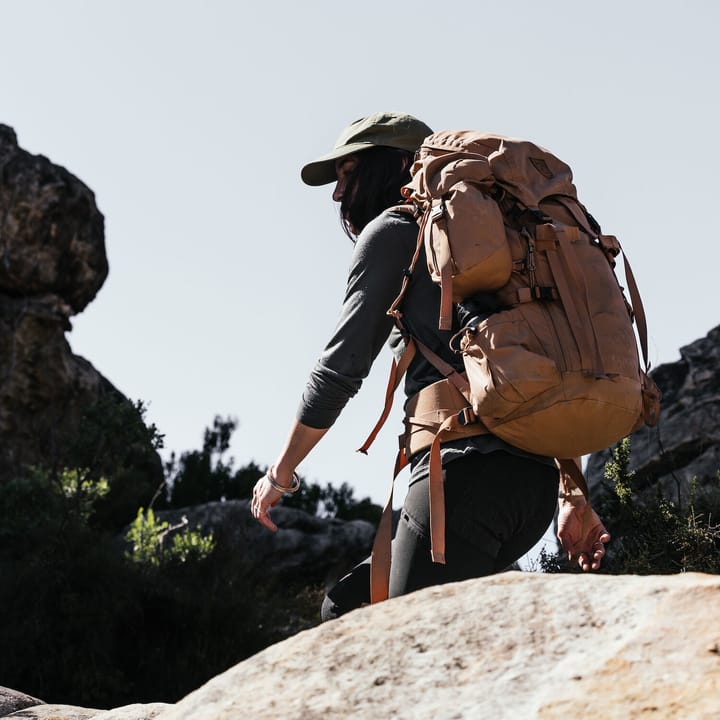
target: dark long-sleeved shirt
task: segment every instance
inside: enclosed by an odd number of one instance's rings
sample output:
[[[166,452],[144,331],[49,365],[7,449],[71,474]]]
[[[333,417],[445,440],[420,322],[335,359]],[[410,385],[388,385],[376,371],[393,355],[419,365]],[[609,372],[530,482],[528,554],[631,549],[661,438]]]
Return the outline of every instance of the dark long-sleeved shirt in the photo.
[[[402,351],[403,341],[387,311],[399,293],[405,270],[409,267],[416,246],[418,226],[408,214],[399,212],[384,212],[370,223],[357,238],[350,267],[347,286],[339,320],[332,336],[311,374],[298,414],[298,420],[311,427],[326,428],[333,424],[349,399],[356,394],[383,345],[387,340],[397,357]],[[448,342],[453,333],[437,330],[440,291],[425,269],[424,254],[419,260],[402,305],[405,323],[409,331],[459,370],[463,369],[462,360],[448,349]],[[442,377],[419,353],[409,368],[405,383],[405,392],[408,397]]]

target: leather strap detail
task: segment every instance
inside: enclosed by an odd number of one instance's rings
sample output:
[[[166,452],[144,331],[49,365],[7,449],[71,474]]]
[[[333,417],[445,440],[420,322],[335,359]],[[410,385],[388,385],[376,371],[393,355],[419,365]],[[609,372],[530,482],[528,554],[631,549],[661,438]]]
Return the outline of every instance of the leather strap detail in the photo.
[[[440,272],[440,285],[441,291],[439,325],[439,330],[450,330],[452,326],[453,310],[452,296],[453,276],[455,272],[445,215],[445,208],[442,200],[433,200],[432,206],[428,214],[429,220],[424,227],[424,235],[430,235],[430,243],[426,242],[426,247],[431,247],[434,255],[436,264]]]
[[[445,509],[440,448],[442,442],[487,433],[486,429],[475,417],[465,398],[449,379],[444,379],[424,388],[407,402],[406,431],[400,439],[401,445],[396,461],[390,489],[374,541],[371,559],[371,603],[379,602],[388,598],[391,557],[392,505],[394,485],[397,475],[408,463],[408,457],[426,448],[431,447],[429,492],[432,557],[435,562],[444,562],[445,530]]]
[[[409,399],[406,405],[405,432],[401,439],[405,451],[408,457],[430,447],[443,423],[448,419],[469,407],[469,403],[465,397],[449,379],[444,379],[426,387]],[[463,425],[457,424],[452,439],[458,439],[486,433],[486,429],[478,423]]]
[[[392,509],[394,485],[395,480],[400,471],[407,465],[407,457],[402,449],[397,456],[389,493],[379,522],[374,541],[371,556],[370,579],[370,599],[372,604],[386,600],[389,595],[389,584],[391,557],[392,525]]]
[[[547,260],[556,286],[580,357],[583,370],[599,375],[605,373],[594,336],[591,336],[593,325],[587,311],[587,307],[583,300],[588,295],[583,280],[582,268],[578,264],[572,251],[564,251],[564,245],[578,240],[578,229],[567,227],[559,232],[557,226],[537,226],[538,235],[541,231],[556,231],[559,242],[559,252],[547,251]]]
[[[385,396],[385,404],[383,410],[379,419],[367,438],[358,451],[367,454],[367,451],[374,441],[387,419],[391,410],[395,392],[406,372],[410,364],[416,353],[416,348],[415,341],[409,337],[405,348],[399,360],[393,358]]]
[[[588,503],[590,502],[588,485],[580,468],[580,459],[571,458],[560,459],[556,458],[555,462],[561,474],[561,485],[565,486],[569,483],[580,489]]]
[[[458,371],[423,343],[416,339],[414,339],[418,349],[426,360],[448,380],[453,384],[456,388],[466,399],[466,404],[471,404],[469,383],[465,374]]]
[[[433,562],[445,564],[445,514],[444,487],[440,449],[443,441],[458,439],[465,436],[469,427],[475,427],[475,435],[489,432],[477,417],[471,414],[472,424],[467,427],[464,423],[470,417],[462,411],[447,418],[440,426],[434,438],[430,449],[429,470],[429,490],[431,554]]]
[[[400,321],[401,313],[399,309],[416,266],[424,243],[424,233],[429,214],[425,212],[422,216],[420,224],[416,246],[409,268],[406,269],[400,291],[390,307],[387,311],[387,314],[399,322]]]

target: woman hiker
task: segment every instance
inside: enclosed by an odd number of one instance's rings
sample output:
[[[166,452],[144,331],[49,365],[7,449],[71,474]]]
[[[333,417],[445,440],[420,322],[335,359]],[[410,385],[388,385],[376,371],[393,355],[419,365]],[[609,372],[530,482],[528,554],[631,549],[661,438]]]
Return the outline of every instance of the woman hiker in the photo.
[[[402,203],[401,187],[409,181],[414,153],[432,130],[420,120],[406,114],[383,112],[360,119],[344,129],[332,151],[302,168],[301,179],[311,187],[334,183],[333,200],[339,204],[343,227],[354,242],[353,258],[338,325],[310,376],[285,445],[274,463],[253,489],[252,511],[257,520],[270,531],[278,530],[268,511],[299,483],[295,470],[335,422],[348,400],[356,394],[385,342],[398,357],[405,341],[387,311],[397,296],[417,245],[418,225],[410,213],[389,209]],[[532,548],[551,524],[558,501],[559,477],[553,459],[530,455],[487,433],[445,442],[441,450],[445,497],[445,564],[432,562],[430,549],[428,471],[428,447],[410,451],[411,477],[392,548],[389,594],[390,598],[428,586],[488,575],[503,570]],[[447,345],[454,331],[437,330],[440,289],[422,269],[425,261],[421,256],[402,301],[403,326],[440,358],[462,373],[462,360]],[[599,519],[583,529],[581,501],[574,504],[560,499],[561,542],[585,570],[599,568],[609,536]],[[368,560],[355,568],[328,593],[322,608],[322,619],[331,619],[370,601],[370,568]],[[409,404],[421,389],[444,379],[422,353],[416,353],[407,371],[404,385]]]

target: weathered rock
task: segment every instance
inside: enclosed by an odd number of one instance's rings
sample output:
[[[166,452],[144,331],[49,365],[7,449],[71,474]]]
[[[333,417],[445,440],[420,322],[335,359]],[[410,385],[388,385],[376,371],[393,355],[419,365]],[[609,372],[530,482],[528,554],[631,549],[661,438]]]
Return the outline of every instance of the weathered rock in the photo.
[[[13,468],[22,463],[32,464],[63,445],[63,438],[77,426],[83,410],[104,392],[110,392],[113,388],[88,362],[72,353],[65,337],[66,307],[57,296],[46,295],[42,297],[14,298],[0,295],[0,469]]]
[[[29,708],[15,715],[30,720],[85,720],[235,720],[242,717],[308,720],[358,718],[493,718],[497,720],[536,718],[564,720],[570,717],[601,717],[608,720],[649,717],[659,720],[716,720],[720,706],[720,576],[689,574],[666,576],[550,575],[512,572],[481,579],[431,588],[360,610],[295,636],[261,652],[220,675],[173,706],[135,705],[103,712],[66,707],[49,716],[46,705]]]
[[[277,717],[307,720],[335,718],[559,718],[595,716],[617,720],[638,717],[690,719],[717,718],[720,705],[720,577],[694,574],[654,577],[521,574],[514,573],[427,589],[408,596],[357,611],[267,649],[216,678],[158,716],[158,720],[228,720],[240,717]]]
[[[102,710],[84,708],[61,704],[41,704],[43,705],[32,706],[5,716],[9,718],[27,720],[89,720],[96,717]],[[133,720],[144,720],[144,718],[140,717]]]
[[[96,205],[93,193],[84,184],[62,167],[53,164],[44,156],[31,154],[20,148],[14,130],[0,124],[0,211],[2,218],[0,241],[0,292],[15,297],[31,297],[52,294],[64,301],[74,313],[80,312],[94,297],[106,278],[108,270],[104,241],[104,220]]]
[[[168,521],[171,526],[180,525],[183,517],[187,518],[187,525],[193,529],[199,525],[204,534],[210,531],[226,547],[236,549],[251,568],[260,569],[268,576],[294,577],[332,584],[355,564],[370,554],[375,531],[373,524],[362,520],[346,521],[312,516],[300,510],[279,505],[271,510],[271,516],[279,528],[276,534],[264,528],[252,517],[249,500],[232,500],[224,502],[213,502],[188,508],[156,513],[159,519]]]
[[[123,706],[119,708],[102,712],[94,716],[93,720],[152,720],[164,711],[172,706],[166,703],[160,703],[138,704],[140,703]]]
[[[0,717],[2,717],[16,711],[29,707],[43,704],[43,701],[24,693],[0,686]]]
[[[27,707],[21,711],[6,715],[0,715],[0,720],[7,718],[18,718],[28,720],[152,720],[171,706],[165,703],[150,703],[146,704],[132,704],[109,710],[91,709],[67,705],[52,705],[46,704]]]
[[[64,333],[70,329],[70,316],[83,310],[99,290],[109,272],[104,243],[104,221],[91,191],[72,174],[40,155],[33,155],[19,147],[13,129],[0,124],[0,482],[11,477],[23,465],[63,466],[84,413],[101,398],[110,396],[127,405],[127,400],[83,358],[73,355]],[[162,468],[158,458],[152,471],[156,485]]]
[[[654,493],[655,480],[659,480],[666,497],[687,499],[693,478],[698,478],[698,496],[718,487],[717,473],[720,468],[720,325],[710,331],[706,337],[680,349],[681,360],[659,366],[651,374],[663,393],[660,420],[655,428],[644,427],[631,436],[631,458],[630,469],[636,473],[636,485],[641,490],[652,483]],[[591,488],[598,488],[602,482],[605,462],[610,458],[610,451],[593,454],[589,459],[587,469],[588,480]]]

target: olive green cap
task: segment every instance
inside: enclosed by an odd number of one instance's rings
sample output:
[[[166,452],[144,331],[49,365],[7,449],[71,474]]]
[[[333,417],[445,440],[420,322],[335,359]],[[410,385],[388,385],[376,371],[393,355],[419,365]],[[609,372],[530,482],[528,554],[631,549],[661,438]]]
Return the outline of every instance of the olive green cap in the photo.
[[[304,166],[301,171],[302,180],[308,185],[319,186],[337,181],[335,162],[339,158],[378,146],[394,148],[414,152],[419,148],[425,138],[433,132],[427,125],[410,115],[392,112],[380,112],[357,120],[343,130],[331,152]]]

